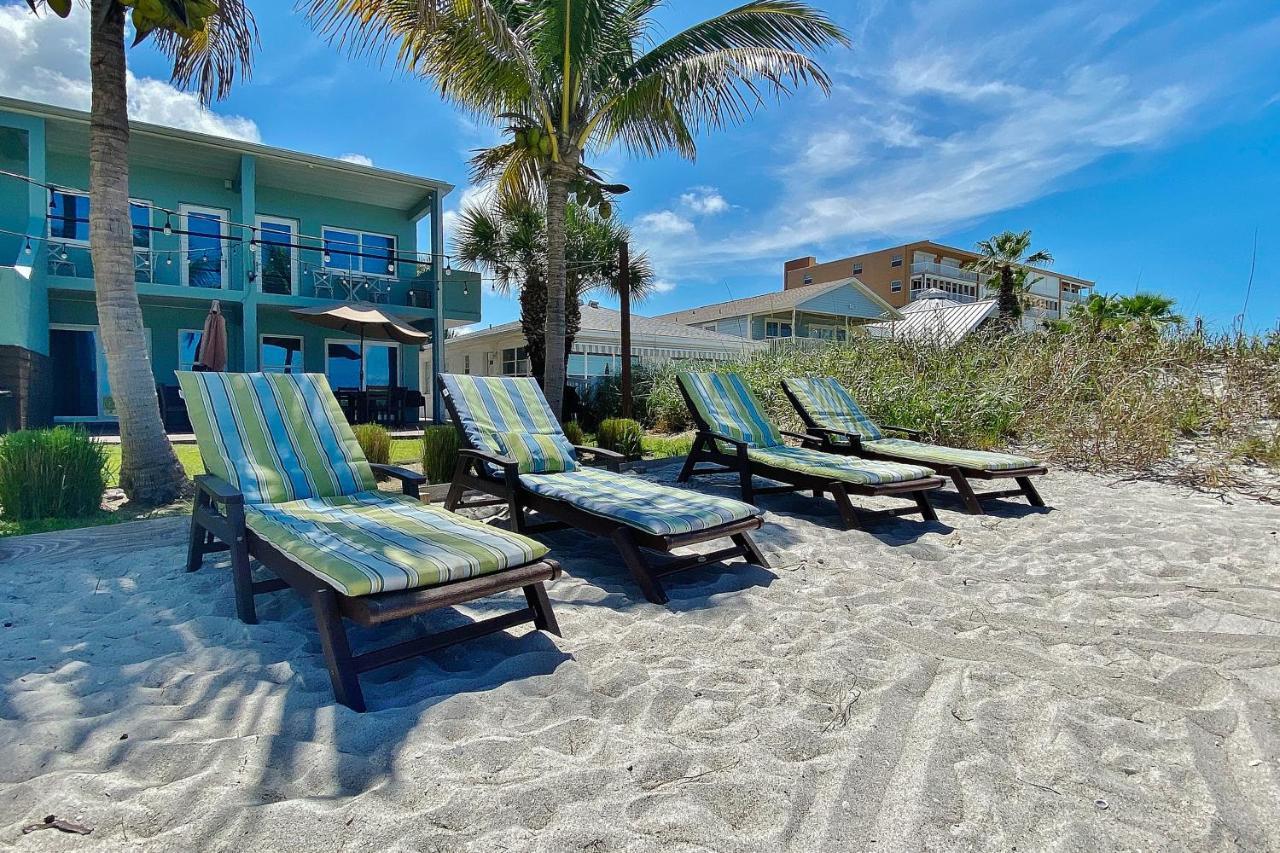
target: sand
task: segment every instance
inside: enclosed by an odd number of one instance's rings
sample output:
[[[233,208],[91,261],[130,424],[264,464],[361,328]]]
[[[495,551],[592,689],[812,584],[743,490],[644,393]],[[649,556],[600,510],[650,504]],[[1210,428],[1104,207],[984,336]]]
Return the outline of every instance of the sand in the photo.
[[[1044,479],[1047,513],[1012,502],[986,518],[965,517],[944,501],[941,525],[892,522],[873,533],[839,531],[834,507],[796,496],[766,497],[767,522],[758,539],[775,568],[707,569],[671,578],[669,608],[640,600],[608,544],[569,531],[546,537],[569,573],[549,589],[566,636],[500,635],[365,677],[368,715],[334,705],[309,612],[287,593],[261,599],[259,626],[234,619],[228,573],[216,562],[194,576],[182,573],[183,522],[174,518],[0,543],[0,846],[21,850],[991,850],[1280,850],[1280,508],[1169,487],[1066,473]],[[95,828],[87,837],[20,830],[51,813]],[[727,480],[700,486],[729,495]],[[670,481],[669,466],[645,475]]]

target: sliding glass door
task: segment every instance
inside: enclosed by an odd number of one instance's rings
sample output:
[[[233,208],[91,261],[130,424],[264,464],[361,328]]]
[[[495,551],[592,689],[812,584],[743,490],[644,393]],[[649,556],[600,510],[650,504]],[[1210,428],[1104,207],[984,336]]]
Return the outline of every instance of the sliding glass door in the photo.
[[[203,288],[222,288],[226,287],[228,252],[228,211],[191,205],[181,205],[179,210],[184,232],[181,237],[182,263],[181,271],[182,285]]]

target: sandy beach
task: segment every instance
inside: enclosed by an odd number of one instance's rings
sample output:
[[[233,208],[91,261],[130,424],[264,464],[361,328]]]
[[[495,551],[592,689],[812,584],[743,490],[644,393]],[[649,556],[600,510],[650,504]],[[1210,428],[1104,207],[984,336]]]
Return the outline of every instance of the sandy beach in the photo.
[[[24,851],[143,850],[743,850],[1080,850],[1280,850],[1280,507],[1149,483],[1057,472],[1042,482],[1049,512],[1011,501],[987,517],[968,517],[942,499],[942,524],[894,521],[869,532],[840,531],[834,505],[797,496],[762,498],[769,515],[757,539],[774,566],[699,570],[668,579],[669,608],[644,603],[608,543],[568,531],[545,537],[568,574],[548,589],[566,637],[499,635],[364,677],[371,712],[360,716],[334,703],[309,610],[286,592],[259,600],[260,625],[235,620],[228,573],[215,561],[194,576],[182,573],[185,520],[169,519],[0,542],[0,847]],[[94,828],[88,837],[21,829],[52,814]],[[732,495],[729,481],[709,479],[698,487]],[[667,465],[644,475],[670,482],[676,471]]]

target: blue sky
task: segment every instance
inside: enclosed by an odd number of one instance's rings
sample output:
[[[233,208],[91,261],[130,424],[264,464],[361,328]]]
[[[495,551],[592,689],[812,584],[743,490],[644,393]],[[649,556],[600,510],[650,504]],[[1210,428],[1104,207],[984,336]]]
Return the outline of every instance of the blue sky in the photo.
[[[1097,280],[1101,291],[1157,290],[1176,297],[1183,312],[1226,327],[1243,307],[1256,228],[1257,266],[1245,324],[1252,329],[1272,328],[1280,315],[1280,11],[1271,0],[1123,0],[921,0],[917,2],[818,0],[851,34],[855,47],[821,57],[835,84],[830,98],[810,89],[780,103],[767,103],[748,124],[702,137],[696,163],[671,157],[635,162],[619,152],[601,152],[594,161],[614,178],[634,187],[618,210],[657,265],[662,290],[638,310],[655,313],[778,289],[784,259],[811,254],[822,260],[925,237],[963,247],[1003,229],[1033,229],[1036,246],[1052,251],[1061,271]],[[285,2],[256,2],[263,43],[254,78],[209,112],[166,84],[164,59],[145,48],[130,54],[135,116],[327,155],[366,158],[376,165],[450,180],[459,187],[446,203],[452,210],[479,193],[468,185],[466,159],[472,150],[495,141],[495,130],[442,103],[427,81],[409,79],[368,59],[350,59],[319,40]],[[21,97],[87,107],[87,39],[79,24],[32,20],[23,3],[0,5],[0,91]],[[732,0],[678,0],[657,19],[666,34],[732,6]],[[486,294],[485,324],[516,317],[514,300]]]

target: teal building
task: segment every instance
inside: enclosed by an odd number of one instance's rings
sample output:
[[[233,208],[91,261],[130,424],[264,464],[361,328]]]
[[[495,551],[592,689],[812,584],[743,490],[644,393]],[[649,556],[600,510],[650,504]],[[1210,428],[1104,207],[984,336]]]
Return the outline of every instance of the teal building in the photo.
[[[328,374],[334,388],[355,388],[361,381],[358,337],[304,323],[290,309],[348,302],[370,303],[424,331],[433,332],[440,317],[446,328],[480,321],[481,293],[479,275],[450,268],[443,243],[443,199],[453,188],[444,182],[256,144],[135,122],[131,129],[130,164],[135,276],[157,386],[176,386],[174,371],[191,368],[210,306],[217,299],[228,326],[229,371],[302,371]],[[21,427],[71,421],[110,427],[115,417],[95,307],[93,267],[88,246],[89,114],[0,97],[0,391],[9,390],[9,405]],[[364,388],[421,392],[428,413],[432,410],[430,351],[371,341],[365,345]],[[404,414],[411,422],[423,411],[415,405]],[[413,394],[399,393],[396,399],[424,402]]]

